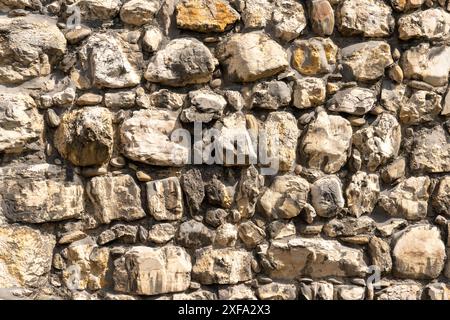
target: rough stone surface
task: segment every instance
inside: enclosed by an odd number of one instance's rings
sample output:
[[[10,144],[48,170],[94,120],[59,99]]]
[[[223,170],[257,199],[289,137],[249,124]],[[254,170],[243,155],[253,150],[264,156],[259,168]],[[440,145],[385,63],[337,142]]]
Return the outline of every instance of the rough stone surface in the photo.
[[[318,75],[328,73],[334,70],[336,63],[336,57],[338,49],[336,45],[328,38],[312,38],[308,40],[297,40],[293,43],[292,62],[293,67],[299,72],[304,75]]]
[[[399,20],[399,38],[402,40],[407,40],[417,38],[423,38],[429,40],[446,40],[450,35],[450,14],[441,8],[430,9],[416,12],[402,16]]]
[[[157,220],[179,220],[183,214],[183,196],[178,178],[174,177],[170,177],[165,179],[147,182],[146,187],[146,194],[148,207],[151,215]]]
[[[319,216],[326,217],[333,217],[344,207],[345,201],[343,197],[342,191],[342,187],[340,179],[333,175],[325,176],[321,178],[314,182],[311,186],[311,201],[314,208]]]
[[[373,210],[378,200],[378,197],[380,192],[379,179],[378,175],[374,174],[369,174],[360,171],[353,175],[350,183],[346,190],[347,204],[351,214],[356,217],[358,217],[364,214],[370,214]]]

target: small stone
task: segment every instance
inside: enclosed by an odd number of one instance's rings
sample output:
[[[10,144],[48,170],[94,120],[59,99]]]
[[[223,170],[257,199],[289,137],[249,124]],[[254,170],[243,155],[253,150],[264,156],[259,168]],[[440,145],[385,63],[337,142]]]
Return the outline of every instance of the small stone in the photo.
[[[385,68],[393,63],[390,47],[388,43],[381,41],[368,41],[344,47],[341,53],[344,76],[350,79],[363,82],[370,82],[378,79],[383,76],[385,72]]]
[[[374,174],[368,174],[364,172],[360,171],[352,176],[352,179],[346,191],[347,203],[350,212],[354,217],[359,217],[364,214],[370,214],[373,210],[378,200],[379,192],[380,192],[379,179],[378,175]]]
[[[374,107],[377,100],[376,93],[369,89],[354,87],[337,92],[327,103],[328,110],[336,112],[342,112],[354,115],[363,115],[370,111]]]
[[[384,182],[389,183],[391,183],[405,176],[405,171],[406,163],[405,158],[401,157],[396,159],[392,162],[384,167],[381,172],[381,176]]]
[[[220,288],[218,292],[219,294],[218,296],[219,300],[257,300],[251,288],[244,284],[238,284],[240,285],[229,286],[224,288]]]
[[[424,4],[426,0],[391,0],[392,5],[396,10],[401,11],[409,11],[413,9],[419,8]]]
[[[162,49],[156,52],[150,60],[149,64],[145,73],[145,77],[148,81],[176,87],[179,87],[191,84],[207,83],[211,80],[212,74],[217,64],[217,61],[207,47],[197,40],[193,38],[181,38],[172,40]],[[183,66],[180,70],[179,66]]]
[[[161,6],[161,1],[157,0],[130,0],[125,2],[120,11],[120,17],[123,22],[133,25],[140,26],[151,22],[159,10]]]
[[[176,229],[172,224],[168,223],[158,223],[160,224],[156,224],[151,227],[148,233],[148,240],[155,243],[159,244],[163,244],[166,243],[171,240],[175,237]]]
[[[291,284],[273,283],[269,283],[271,284],[266,284],[261,286],[257,289],[256,293],[259,299],[264,300],[296,300],[297,296],[297,289],[295,285]]]
[[[273,81],[262,82],[255,85],[252,89],[250,100],[250,108],[259,108],[273,110],[289,105],[291,99],[292,93],[290,88],[285,82],[273,80]]]
[[[246,221],[248,222],[241,223],[239,226],[238,230],[238,234],[240,238],[245,244],[247,247],[251,248],[255,247],[263,241],[264,241],[266,235],[263,229],[260,228],[250,221]]]
[[[276,220],[269,224],[268,229],[269,234],[272,239],[277,240],[288,237],[294,236],[296,233],[296,229],[294,223],[291,221],[285,222],[287,221]]]
[[[136,173],[136,177],[139,181],[143,182],[147,182],[152,181],[152,180],[151,176],[146,173],[142,171],[137,171]]]
[[[360,127],[365,125],[367,121],[362,117],[349,117],[348,119],[352,127]]]
[[[115,157],[110,160],[110,165],[116,168],[121,168],[125,167],[126,163],[126,161],[123,157],[119,156],[117,157]]]
[[[163,39],[163,36],[159,28],[154,26],[149,26],[149,27],[145,29],[145,31],[144,35],[142,39],[143,46],[147,51],[151,52],[155,52],[159,49]]]
[[[76,241],[86,238],[87,236],[83,231],[79,230],[74,230],[76,231],[68,232],[63,234],[58,241],[58,244],[69,244]]]
[[[220,0],[208,0],[204,1],[198,0],[183,0],[177,4],[176,9],[177,11],[176,16],[177,26],[182,29],[192,30],[199,32],[223,32],[233,25],[240,17],[239,13],[234,8],[229,5],[228,1]]]
[[[352,217],[347,217],[340,219],[335,218],[327,222],[324,226],[323,231],[327,236],[332,238],[344,236],[344,237],[355,236],[363,234],[371,234],[375,228],[375,224],[372,218],[366,216],[358,218]]]
[[[402,40],[416,39],[437,40],[443,41],[448,39],[450,35],[450,14],[441,8],[431,8],[426,10],[414,12],[413,13],[401,16],[398,21],[399,38]]]
[[[211,245],[214,241],[215,233],[210,229],[206,227],[203,223],[194,220],[190,220],[182,223],[179,227],[178,231],[176,235],[176,239],[177,243],[183,247],[188,248],[193,248],[197,249],[203,247]]]
[[[433,92],[423,91],[415,91],[408,100],[402,106],[399,113],[399,117],[401,122],[408,125],[415,125],[421,123],[429,122],[433,121],[436,117],[442,110],[441,103],[441,96]]]
[[[237,207],[241,215],[241,217],[248,218],[252,217],[255,211],[255,207],[258,199],[261,192],[264,187],[264,176],[259,175],[258,171],[253,165],[241,171],[241,178],[239,183],[237,189],[236,201]]]
[[[275,1],[275,5],[273,9],[272,20],[275,36],[283,41],[287,42],[292,40],[298,37],[307,26],[307,21],[304,10],[303,5],[299,3],[292,0],[286,0],[282,1]]]
[[[106,21],[110,20],[118,14],[120,9],[121,4],[122,4],[120,0],[112,0],[107,2],[100,0],[81,0],[77,2],[77,6],[79,7],[82,18],[89,21],[93,21],[97,20]]]
[[[257,80],[275,75],[283,71],[288,67],[287,54],[280,45],[263,33],[253,32],[248,33],[232,35],[219,45],[217,55],[221,63],[226,66],[227,75],[234,80],[241,82],[252,82]]]
[[[389,287],[378,292],[375,296],[376,300],[419,300],[422,292],[422,287],[416,284],[413,283],[409,284],[396,284]]]
[[[189,123],[190,122],[204,122],[206,123],[221,117],[225,108],[227,104],[225,98],[218,94],[217,94],[210,90],[206,89],[202,89],[198,90],[189,92],[190,107],[182,110],[180,117],[181,121]]]
[[[432,205],[436,212],[444,214],[446,214],[450,217],[450,176],[445,176],[441,178],[438,186],[433,197]]]
[[[50,127],[54,128],[58,127],[60,123],[60,119],[59,117],[53,109],[47,109],[46,115],[48,123]]]
[[[92,93],[86,93],[78,97],[77,101],[76,99],[76,104],[80,106],[92,106],[101,104],[103,100],[103,97],[100,95]]]
[[[345,202],[342,193],[342,188],[340,180],[335,176],[325,176],[315,181],[311,186],[311,198],[312,204],[318,215],[322,217],[332,217],[336,215],[344,206]]]
[[[64,34],[66,39],[68,43],[73,44],[77,44],[89,36],[92,32],[92,31],[89,27],[81,26],[78,28],[70,29]]]
[[[106,93],[104,97],[104,102],[106,107],[109,108],[130,108],[134,107],[135,103],[136,96],[135,92],[131,91],[119,91],[121,92]]]
[[[215,209],[212,209],[208,210],[205,216],[205,223],[215,228],[219,227],[221,225],[225,222],[226,217],[228,216],[228,212],[223,209],[219,208]]]
[[[205,197],[205,186],[202,177],[200,169],[191,169],[183,174],[180,180],[182,188],[186,197],[191,213],[195,213],[200,211],[201,205]]]
[[[432,279],[438,277],[444,267],[446,257],[445,246],[441,239],[439,229],[426,225],[417,225],[408,228],[397,237],[392,252],[394,263],[394,272],[400,277],[414,279]]]
[[[238,235],[238,231],[236,226],[232,224],[228,223],[224,223],[217,228],[216,233],[215,242],[214,244],[220,247],[232,247],[235,245]]]
[[[172,221],[181,219],[183,212],[183,197],[180,184],[178,178],[174,177],[164,179],[146,182],[147,190],[147,201],[150,213],[157,221],[168,220]]]
[[[244,99],[239,91],[231,90],[226,90],[224,93],[224,95],[229,105],[233,107],[235,111],[239,111],[243,108],[245,103]]]
[[[385,241],[377,237],[372,237],[369,242],[368,248],[372,261],[372,265],[377,266],[382,273],[389,273],[392,268],[392,260],[390,252],[390,248],[389,244]]]
[[[323,79],[310,77],[304,77],[306,78],[299,79],[295,82],[293,96],[293,105],[299,109],[303,109],[307,108],[314,107],[324,104],[326,97],[326,83]]]
[[[312,0],[309,4],[309,16],[313,32],[319,36],[331,36],[334,30],[335,20],[335,16],[333,8],[328,0]]]
[[[404,78],[403,71],[400,66],[396,64],[396,65],[393,66],[389,68],[389,77],[394,81],[397,83],[402,83]]]
[[[333,72],[336,64],[336,56],[339,48],[334,44],[332,40],[327,38],[312,38],[307,40],[297,40],[293,42],[292,63],[293,67],[302,74],[307,76],[318,75]]]
[[[391,219],[390,219],[384,223],[377,225],[377,230],[383,238],[384,237],[389,237],[401,228],[407,226],[408,223],[405,219],[393,218]]]

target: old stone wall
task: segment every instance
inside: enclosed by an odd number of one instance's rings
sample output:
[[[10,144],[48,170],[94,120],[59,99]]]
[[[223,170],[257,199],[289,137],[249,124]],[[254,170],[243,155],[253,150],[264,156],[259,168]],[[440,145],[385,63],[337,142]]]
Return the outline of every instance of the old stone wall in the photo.
[[[450,69],[450,0],[185,0],[0,0],[0,255],[0,298],[60,299],[450,299],[450,94],[447,89]]]

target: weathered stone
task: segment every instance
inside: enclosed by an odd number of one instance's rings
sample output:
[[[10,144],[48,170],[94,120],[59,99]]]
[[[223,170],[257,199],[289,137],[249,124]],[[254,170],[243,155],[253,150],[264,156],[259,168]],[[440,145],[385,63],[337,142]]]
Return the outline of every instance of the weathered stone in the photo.
[[[433,121],[436,116],[440,113],[442,109],[441,104],[441,96],[435,93],[421,90],[414,93],[411,96],[402,106],[399,113],[399,117],[401,122],[408,125],[415,125],[421,123],[429,122]]]
[[[183,38],[172,40],[162,49],[157,52],[151,59],[144,76],[149,81],[177,87],[193,84],[205,83],[211,80],[212,74],[217,64],[217,61],[206,46],[199,41],[193,38]]]
[[[362,88],[356,87],[351,88],[347,89],[337,92],[327,103],[328,110],[336,112],[342,112],[354,115],[363,115],[370,111],[374,107],[377,100],[376,93],[369,89]]]
[[[208,202],[213,205],[219,206],[223,208],[227,209],[231,208],[233,202],[234,192],[234,186],[228,186],[221,181],[214,177],[205,187],[206,195]]]
[[[172,297],[173,300],[185,301],[194,300],[217,300],[217,296],[216,293],[206,290],[198,290],[188,294],[182,293],[174,294]]]
[[[402,84],[398,85],[388,80],[384,80],[382,84],[382,88],[380,100],[380,103],[386,110],[396,114],[404,104],[406,99],[406,86]]]
[[[299,276],[322,277],[328,277],[332,276],[343,277],[348,277],[363,276],[367,271],[367,266],[363,259],[363,255],[362,251],[341,245],[339,242],[332,240],[326,240],[315,238],[297,238],[285,241],[281,240],[272,242],[267,252],[267,257],[274,269],[268,270],[272,278],[277,279],[291,280]]]
[[[218,296],[219,300],[257,300],[253,291],[251,288],[244,284],[238,284],[240,285],[235,285],[226,287],[224,288],[220,288],[218,292]]]
[[[350,285],[337,285],[339,286],[335,286],[336,296],[337,299],[342,300],[364,300],[365,294],[365,288],[360,286]]]
[[[300,290],[302,298],[309,300],[333,300],[334,294],[334,289],[333,284],[325,281],[314,281],[309,284],[303,283],[300,284]]]
[[[378,267],[380,272],[385,273],[389,273],[392,268],[392,260],[390,252],[390,248],[389,244],[385,241],[377,237],[372,237],[369,242],[368,249],[370,255],[372,260],[371,261],[373,265]]]
[[[450,53],[450,47],[442,46],[431,47],[429,43],[422,43],[417,46],[413,47],[402,54],[402,68],[406,79],[421,80],[433,86],[443,86],[447,84],[450,70],[450,60],[447,58]]]
[[[0,10],[3,12],[7,12],[11,13],[11,11],[19,9],[19,11],[21,11],[20,9],[28,9],[37,10],[42,4],[40,0],[31,1],[29,0],[3,0],[1,1],[0,2]]]
[[[224,97],[209,90],[202,89],[198,90],[189,92],[190,107],[183,110],[180,116],[181,121],[186,122],[209,122],[222,116],[224,108],[226,107],[227,103]]]
[[[214,241],[214,232],[208,228],[202,223],[194,220],[190,220],[182,223],[179,227],[178,231],[176,235],[176,240],[178,244],[186,248],[199,248],[211,245]]]
[[[296,229],[294,224],[293,221],[286,221],[276,220],[269,224],[267,229],[272,239],[277,240],[288,237],[293,236],[296,234]]]
[[[432,203],[433,207],[437,213],[441,213],[446,214],[450,217],[450,176],[444,176],[440,181],[436,191],[434,195],[433,196],[433,201]]]
[[[55,244],[55,240],[54,236],[43,233],[25,226],[11,225],[0,226],[0,288],[6,288],[29,287],[40,287],[45,285],[48,280],[47,275],[50,271],[52,263],[52,255]]]
[[[106,107],[111,108],[120,108],[122,109],[131,108],[135,106],[136,95],[135,92],[131,91],[118,91],[120,92],[107,93],[105,94],[104,101]]]
[[[149,26],[145,31],[142,41],[144,49],[150,52],[154,52],[158,50],[159,49],[163,39],[163,36],[161,31],[158,27],[154,26]]]
[[[54,134],[55,146],[61,155],[77,166],[82,166],[99,165],[109,161],[112,151],[113,138],[112,117],[108,109],[100,107],[88,107],[67,112],[63,116],[60,125]]]
[[[225,65],[228,76],[234,80],[241,82],[252,82],[257,80],[275,75],[284,70],[288,67],[287,54],[280,45],[263,33],[255,32],[240,34],[234,34],[224,41],[218,48],[217,55],[221,63]]]
[[[163,244],[169,241],[174,238],[176,231],[176,229],[172,224],[168,223],[159,223],[161,224],[156,224],[152,226],[148,233],[148,240],[158,244]]]
[[[276,1],[275,0],[272,17],[272,21],[274,29],[275,36],[283,41],[290,41],[298,37],[307,26],[307,22],[303,6],[301,3],[296,2],[292,0],[280,0]]]
[[[425,2],[427,0],[391,0],[390,2],[395,9],[399,11],[408,11],[412,9],[420,8]]]
[[[29,149],[28,144],[39,140],[44,130],[44,124],[42,116],[39,115],[34,100],[28,95],[15,92],[0,93],[0,152],[5,153],[20,153]]]
[[[85,239],[74,242],[63,251],[67,261],[65,267],[62,272],[62,280],[69,289],[74,290],[83,290],[87,289],[92,290],[97,290],[106,286],[107,284],[106,274],[108,270],[109,258],[109,248],[100,248],[93,242],[91,238],[85,238]]]
[[[306,78],[298,79],[295,83],[293,93],[293,105],[299,109],[303,109],[307,108],[314,107],[321,105],[325,102],[326,98],[326,83],[323,79],[310,77],[304,77]]]
[[[376,300],[419,300],[422,290],[420,285],[413,283],[415,284],[396,284],[389,287],[380,291],[376,295]]]
[[[186,163],[188,158],[188,149],[180,143],[171,140],[172,133],[177,129],[182,128],[178,118],[179,112],[167,110],[152,109],[146,110],[134,111],[131,117],[125,120],[120,127],[120,135],[123,153],[128,158],[137,161],[153,165],[164,166],[180,166]]]
[[[203,284],[236,284],[239,282],[246,281],[252,278],[251,263],[253,259],[252,254],[246,251],[229,248],[219,249],[206,248],[197,250],[195,254],[196,260],[192,270],[192,278]]]
[[[367,167],[370,172],[374,172],[379,166],[385,163],[389,160],[397,156],[399,151],[401,140],[401,128],[396,118],[388,113],[383,113],[369,126],[359,130],[354,133],[352,138],[354,147],[360,152],[363,162]]]
[[[381,235],[383,237],[389,237],[399,229],[404,227],[408,225],[407,221],[404,219],[395,218],[391,218],[385,222],[376,226],[377,230]]]
[[[72,70],[71,77],[79,89],[87,89],[92,87],[101,88],[123,88],[132,87],[140,83],[142,71],[140,67],[142,59],[142,53],[128,42],[122,39],[120,33],[108,32],[106,33],[96,33],[90,36],[84,43],[78,54],[79,62],[77,66]]]
[[[114,289],[119,292],[125,292],[133,294],[146,295],[154,295],[164,293],[185,291],[189,286],[190,282],[192,265],[190,256],[183,248],[175,246],[168,246],[160,248],[154,248],[139,246],[131,249],[124,254],[124,256],[114,261]]]
[[[88,196],[93,206],[93,214],[100,223],[109,223],[114,220],[121,220],[130,221],[139,219],[145,217],[146,215],[142,207],[140,195],[141,191],[139,187],[130,175],[118,175],[116,176],[100,176],[92,178],[87,185],[86,190]]]
[[[334,44],[332,40],[328,38],[312,38],[307,40],[297,40],[293,42],[292,63],[293,67],[302,74],[310,76],[323,74],[333,72],[336,65],[336,56],[339,48]]]
[[[423,38],[429,40],[447,40],[450,35],[450,14],[445,11],[441,8],[432,8],[423,11],[419,11],[400,17],[398,22],[399,38],[402,40],[406,40],[418,38]]]
[[[80,106],[92,106],[97,105],[102,103],[103,99],[104,98],[100,95],[92,93],[86,93],[78,97],[77,101],[76,99],[76,104]]]
[[[344,206],[345,202],[342,193],[342,186],[340,181],[338,177],[331,175],[333,176],[325,176],[321,178],[314,182],[311,186],[311,198],[312,204],[317,214],[322,217],[331,217],[336,216],[339,212]]]
[[[441,301],[439,300],[448,301],[450,298],[450,285],[447,283],[437,282],[439,283],[431,283],[426,286],[423,291],[424,291],[427,296],[430,300],[436,300]]]
[[[346,190],[347,203],[350,213],[357,218],[364,214],[370,214],[373,210],[378,200],[379,192],[380,192],[379,179],[378,175],[374,174],[368,174],[364,172],[360,171],[353,175],[350,183]]]
[[[417,225],[408,228],[396,237],[392,253],[394,264],[394,271],[399,277],[417,279],[432,279],[438,277],[444,267],[446,257],[445,246],[441,239],[439,229],[426,225]]]
[[[259,108],[273,110],[289,105],[291,98],[292,93],[290,88],[285,82],[272,80],[274,81],[261,82],[255,85],[252,89],[250,100],[250,108]]]
[[[240,17],[239,13],[229,5],[228,1],[220,0],[183,0],[177,4],[177,10],[176,19],[178,28],[202,32],[223,32],[233,25]]]
[[[388,43],[381,41],[370,41],[356,44],[343,48],[341,53],[342,57],[342,64],[344,72],[344,75],[351,79],[364,82],[370,82],[378,79],[383,76],[385,72],[385,68],[393,63],[390,47]]]
[[[146,185],[147,187],[147,201],[150,214],[157,220],[180,220],[183,214],[183,197],[180,184],[178,178],[174,177],[148,182]]]
[[[19,84],[31,79],[42,76],[47,76],[51,71],[51,66],[60,60],[66,51],[66,40],[64,36],[57,27],[55,21],[44,16],[38,15],[30,15],[26,17],[8,18],[3,15],[0,19],[0,30],[2,34],[0,38],[0,84]]]
[[[266,234],[264,230],[260,228],[252,222],[250,221],[246,221],[248,222],[241,223],[239,226],[238,230],[238,234],[240,238],[245,245],[250,248],[252,248],[264,241]]]
[[[320,169],[327,173],[334,173],[340,170],[346,163],[351,143],[352,133],[352,128],[349,122],[342,117],[333,115],[328,115],[325,111],[321,110],[316,115],[316,119],[309,124],[300,146],[302,153],[306,158],[307,163],[310,168]]]
[[[259,175],[258,171],[254,166],[250,166],[242,171],[240,181],[237,188],[236,204],[240,213],[243,218],[248,218],[253,216],[258,198],[264,187],[264,176]]]
[[[411,177],[399,183],[397,186],[390,190],[384,191],[380,194],[379,205],[391,216],[404,218],[410,220],[418,220],[426,217],[428,206],[430,179],[426,177]]]
[[[264,124],[264,129],[267,136],[267,160],[273,161],[278,163],[270,163],[271,166],[278,165],[278,170],[283,171],[287,171],[291,170],[295,162],[296,157],[297,141],[300,134],[298,127],[296,118],[290,113],[283,111],[271,112],[268,116]]]
[[[297,290],[296,286],[292,284],[275,283],[266,284],[258,287],[256,293],[259,299],[264,300],[296,300],[297,296]]]
[[[412,170],[434,173],[446,172],[450,171],[450,136],[448,132],[446,133],[440,124],[432,128],[423,128],[417,132],[414,137],[414,144],[410,160],[410,166]]]
[[[202,203],[205,196],[205,187],[200,170],[195,168],[190,170],[183,174],[180,180],[182,188],[186,197],[189,207],[192,213],[195,213],[199,211]]]
[[[205,219],[204,218],[205,223],[215,228],[219,227],[221,225],[225,222],[226,217],[228,216],[228,212],[223,209],[219,208],[215,208],[217,209],[211,209],[206,212]]]
[[[395,20],[393,16],[391,7],[382,0],[350,0],[342,2],[337,11],[337,25],[340,32],[344,35],[349,36],[362,35],[365,37],[385,37],[390,35],[394,30],[395,24]]]
[[[96,21],[94,20],[106,21],[110,20],[116,16],[119,12],[122,2],[121,0],[113,0],[109,1],[97,0],[81,0],[76,3],[80,11],[82,18],[89,21]],[[70,14],[74,12],[73,8],[70,12]]]
[[[224,223],[217,228],[215,240],[215,245],[219,246],[220,247],[232,247],[235,245],[238,235],[238,231],[236,226],[232,224],[228,223]]]
[[[309,17],[313,32],[320,36],[329,36],[333,33],[334,29],[335,21],[335,16],[333,8],[328,0],[312,0],[309,4]]]
[[[120,17],[122,21],[128,24],[139,26],[146,24],[152,21],[159,10],[162,2],[159,0],[131,0],[124,3],[120,10]]]
[[[64,34],[66,39],[69,44],[76,44],[80,42],[86,38],[91,35],[92,31],[89,27],[83,26],[78,27],[80,28],[70,29]]]
[[[363,234],[371,234],[375,228],[375,224],[372,218],[365,216],[359,218],[347,217],[340,219],[335,218],[326,223],[323,228],[323,231],[327,236],[332,238],[345,236],[346,237],[358,235]]]
[[[308,181],[298,176],[285,175],[281,176],[277,176],[273,181],[271,185],[262,195],[259,201],[259,204],[265,214],[269,217],[275,219],[279,218],[290,219],[300,214],[308,200],[309,190],[310,189]]]
[[[185,105],[186,95],[182,94],[166,89],[162,89],[149,95],[150,105],[156,108],[160,108],[162,109],[166,108],[172,110],[177,110],[181,108]]]

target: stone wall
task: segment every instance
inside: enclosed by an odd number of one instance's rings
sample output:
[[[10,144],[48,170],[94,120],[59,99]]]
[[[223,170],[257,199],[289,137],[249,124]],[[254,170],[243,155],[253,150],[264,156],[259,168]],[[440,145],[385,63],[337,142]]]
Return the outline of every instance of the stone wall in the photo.
[[[171,0],[0,0],[0,233],[0,298],[49,299],[450,299],[450,269],[450,94],[447,90],[450,67],[450,0],[427,0]]]

